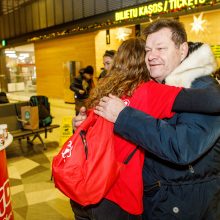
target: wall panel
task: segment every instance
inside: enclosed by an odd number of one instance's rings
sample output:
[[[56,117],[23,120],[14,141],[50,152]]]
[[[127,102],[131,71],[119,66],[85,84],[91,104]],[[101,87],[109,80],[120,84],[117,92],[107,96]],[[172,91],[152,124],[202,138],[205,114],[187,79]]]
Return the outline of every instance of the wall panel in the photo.
[[[96,14],[103,13],[107,11],[107,0],[95,0],[95,12]]]
[[[81,67],[85,67],[87,65],[92,65],[95,69],[95,33],[90,33],[88,34],[80,35],[53,40],[47,41],[37,42],[35,45],[35,56],[37,79],[37,94],[45,95],[49,97],[58,98],[64,99],[64,66],[67,61],[80,61]]]
[[[11,37],[15,36],[15,24],[14,17],[14,13],[10,13],[9,16],[9,24],[10,32],[9,30],[10,36]]]
[[[49,27],[55,25],[55,21],[54,8],[54,0],[46,0],[46,6],[47,22],[47,26]]]
[[[122,2],[122,6],[125,7],[131,6],[136,4],[136,0],[123,0]]]
[[[21,34],[26,33],[27,29],[26,16],[25,8],[21,8],[17,11],[19,11],[20,19],[20,28]]]
[[[73,18],[73,1],[71,0],[65,0],[63,3],[64,9],[64,13],[65,11],[64,16],[64,22],[67,22],[72,20]]]
[[[220,26],[218,21],[220,21],[220,10],[218,10],[214,11],[204,12],[203,15],[202,19],[206,22],[203,23],[203,27],[204,29],[202,32],[201,30],[198,32],[192,31],[192,24],[194,20],[193,17],[194,16],[198,17],[200,14],[200,13],[193,15],[189,15],[180,17],[180,21],[184,23],[187,33],[188,37],[188,41],[198,42],[202,42],[207,43],[210,45],[220,45]],[[217,61],[220,68],[220,58],[217,58]]]
[[[108,4],[108,10],[110,11],[120,9],[122,6],[122,0],[116,0],[118,1],[110,0]]]
[[[79,19],[83,17],[83,7],[82,0],[73,0],[73,9],[74,19]]]
[[[106,50],[115,50],[117,51],[119,46],[120,46],[123,41],[118,40],[117,37],[118,28],[113,28],[111,29],[110,30],[110,44],[106,44],[106,30],[102,30],[98,32],[95,39],[96,45],[96,68],[97,72],[96,73],[96,77],[98,77],[99,76],[101,72],[101,68],[103,67],[103,54],[104,54]],[[132,29],[132,34],[128,37],[133,37],[135,36],[135,32],[134,27],[128,27]]]
[[[33,30],[39,30],[40,28],[40,23],[39,12],[39,8],[37,0],[36,2],[33,2],[32,7],[32,11],[33,17],[32,15],[33,23]]]
[[[4,32],[3,33],[6,39],[10,34],[9,25],[9,17],[5,15],[3,17],[3,22]]]
[[[146,2],[150,2],[150,0],[146,1],[147,0],[137,0],[137,4],[145,3]]]
[[[93,16],[95,11],[94,5],[95,7],[94,0],[84,0],[84,17],[86,17]]]
[[[39,20],[40,25],[39,23],[41,29],[46,28],[47,26],[47,19],[46,15],[47,17],[46,10],[46,0],[40,0],[39,3],[39,14],[40,22]]]
[[[56,26],[58,24],[60,24],[64,22],[64,17],[63,4],[63,0],[56,0],[54,1],[55,5],[55,22]]]
[[[3,39],[4,37],[3,31],[4,31],[3,23],[3,19],[4,18],[0,17],[0,38]]]
[[[20,15],[18,10],[17,9],[14,13],[14,17],[15,27],[15,34],[17,37],[20,33],[21,35],[20,21]]]
[[[25,8],[26,20],[27,28],[27,32],[29,32],[33,31],[33,25],[32,10],[32,5],[27,5]]]

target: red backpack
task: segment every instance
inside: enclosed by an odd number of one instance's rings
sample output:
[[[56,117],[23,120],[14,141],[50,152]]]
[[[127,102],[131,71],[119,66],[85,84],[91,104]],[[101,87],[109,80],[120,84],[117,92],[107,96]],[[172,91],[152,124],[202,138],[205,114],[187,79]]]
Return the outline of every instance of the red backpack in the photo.
[[[86,120],[83,123],[69,139],[65,143],[58,155],[54,157],[52,164],[52,173],[54,178],[55,186],[68,197],[74,201],[84,206],[98,203],[107,193],[117,178],[122,167],[127,164],[137,149],[131,152],[126,160],[122,163],[115,160],[114,143],[113,124],[103,118],[98,116],[91,110]]]

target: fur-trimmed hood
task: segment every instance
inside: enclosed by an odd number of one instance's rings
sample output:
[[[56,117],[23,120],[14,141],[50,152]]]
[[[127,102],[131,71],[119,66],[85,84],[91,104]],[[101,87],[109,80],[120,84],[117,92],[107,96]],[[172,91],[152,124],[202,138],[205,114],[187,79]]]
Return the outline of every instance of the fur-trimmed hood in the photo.
[[[190,88],[193,81],[197,78],[204,76],[209,75],[215,71],[217,67],[217,64],[212,51],[211,50],[210,45],[206,44],[199,43],[195,50],[194,49],[191,53],[190,51],[189,54],[181,64],[170,74],[166,77],[165,81],[167,85],[179,86],[187,88]],[[192,42],[191,45],[193,44]],[[190,43],[189,46],[190,48]]]

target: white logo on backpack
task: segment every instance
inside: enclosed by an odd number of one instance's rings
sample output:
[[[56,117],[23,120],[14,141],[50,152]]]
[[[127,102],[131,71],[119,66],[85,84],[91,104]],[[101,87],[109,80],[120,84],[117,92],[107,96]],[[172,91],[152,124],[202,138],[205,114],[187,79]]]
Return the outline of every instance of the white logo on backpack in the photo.
[[[127,107],[128,106],[130,105],[130,100],[126,99],[124,99],[123,101]]]
[[[71,157],[72,147],[73,149],[72,142],[73,141],[69,141],[68,146],[67,144],[67,148],[64,149],[62,153],[62,157],[64,160],[65,162],[65,159]]]

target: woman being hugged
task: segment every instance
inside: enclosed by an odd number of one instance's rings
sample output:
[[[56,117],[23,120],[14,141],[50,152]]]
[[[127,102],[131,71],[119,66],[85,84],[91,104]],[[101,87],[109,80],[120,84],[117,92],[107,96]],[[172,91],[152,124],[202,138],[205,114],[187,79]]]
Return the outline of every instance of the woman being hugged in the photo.
[[[87,102],[88,108],[94,108],[99,102],[101,98],[110,94],[110,93],[121,98],[127,106],[133,107],[152,115],[157,118],[167,118],[173,116],[172,107],[176,97],[181,90],[181,88],[172,87],[159,84],[150,79],[145,61],[145,41],[140,38],[131,38],[131,39],[124,41],[119,48],[114,58],[109,74],[93,89]],[[75,214],[75,220],[89,219],[102,220],[104,219],[113,220],[124,220],[128,219],[132,220],[141,219],[141,215],[143,211],[143,187],[142,170],[144,159],[144,152],[138,148],[130,160],[121,171],[120,175],[103,200],[99,204],[83,207],[73,201],[71,201],[72,208]],[[116,135],[115,136],[115,156],[117,161],[123,162],[128,156],[132,152],[138,147],[135,145]]]

